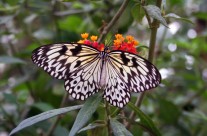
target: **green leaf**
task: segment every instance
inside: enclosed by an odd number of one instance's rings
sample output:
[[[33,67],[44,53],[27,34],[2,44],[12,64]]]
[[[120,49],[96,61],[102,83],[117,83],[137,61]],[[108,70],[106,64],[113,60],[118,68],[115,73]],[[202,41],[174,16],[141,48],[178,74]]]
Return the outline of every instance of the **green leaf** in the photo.
[[[50,118],[58,115],[61,114],[74,110],[79,109],[83,106],[82,105],[79,105],[75,106],[63,108],[59,108],[59,109],[52,110],[45,112],[42,113],[37,115],[24,120],[15,128],[12,131],[9,135],[11,135],[21,130],[34,124],[39,122]]]
[[[173,124],[177,123],[178,120],[181,114],[181,113],[179,109],[176,105],[169,101],[161,98],[160,97],[159,102],[160,111],[159,113],[160,119],[164,120],[165,122],[169,124]]]
[[[194,24],[192,21],[186,18],[183,18],[173,13],[170,13],[166,15],[163,17],[168,18],[173,18],[178,20],[182,20],[188,22],[192,24]]]
[[[11,64],[17,63],[26,64],[26,62],[18,58],[7,56],[0,56],[0,63]]]
[[[96,110],[101,100],[101,95],[99,94],[95,94],[97,95],[94,95],[88,98],[85,103],[84,105],[79,112],[69,134],[69,136],[73,136],[76,135],[76,134],[89,120],[93,114]]]
[[[92,123],[87,126],[78,131],[78,133],[88,130],[89,130],[99,127],[104,127],[106,125],[104,124],[96,123]]]
[[[139,49],[144,48],[146,49],[149,49],[149,47],[145,45],[140,45],[135,48]]]
[[[131,13],[134,19],[140,22],[144,16],[144,13],[142,8],[141,7],[140,3],[138,3],[134,5],[131,10]]]
[[[200,19],[207,20],[207,12],[197,12],[193,14],[194,16]]]
[[[59,21],[58,24],[60,28],[60,29],[68,31],[72,31],[76,32],[77,30],[78,29],[79,29],[82,22],[82,18],[81,18],[78,16],[72,15],[66,18],[64,18],[64,19]]]
[[[50,104],[42,102],[37,102],[39,103],[34,103],[32,106],[37,108],[41,110],[42,111],[46,111],[54,109]]]
[[[0,7],[0,12],[9,12],[18,10],[20,7],[19,5],[14,5],[16,6],[8,6],[5,8],[6,7],[2,7],[4,8]]]
[[[156,127],[152,120],[149,118],[151,117],[149,117],[143,113],[140,109],[130,102],[129,102],[127,106],[129,106],[129,108],[130,108],[137,114],[140,119],[140,120],[139,124],[143,127],[152,135],[161,136],[161,134],[157,128]]]
[[[17,99],[15,95],[13,94],[7,93],[3,93],[4,99],[8,102],[16,104],[17,103]]]
[[[155,19],[156,19],[162,24],[167,27],[168,27],[167,24],[166,20],[162,17],[160,8],[156,6],[152,5],[146,5],[148,6],[143,6],[144,10],[145,9],[149,16]]]
[[[134,136],[131,134],[132,133],[128,131],[123,124],[122,124],[116,120],[114,119],[110,119],[110,124],[112,129],[115,136]]]

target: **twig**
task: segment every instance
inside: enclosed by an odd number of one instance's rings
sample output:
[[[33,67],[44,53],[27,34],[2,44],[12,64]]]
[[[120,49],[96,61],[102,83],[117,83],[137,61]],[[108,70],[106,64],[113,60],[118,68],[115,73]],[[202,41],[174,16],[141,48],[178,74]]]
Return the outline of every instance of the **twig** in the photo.
[[[119,108],[114,109],[116,110],[111,114],[111,117],[115,117],[118,113],[121,113],[119,112],[123,109]]]
[[[44,135],[46,136],[50,136],[53,132],[55,129],[61,118],[61,115],[58,115],[56,118],[56,119],[53,124],[52,124],[48,130],[47,134]],[[60,105],[60,108],[64,107],[65,104],[69,95],[69,93],[65,93],[65,94]]]
[[[151,23],[150,29],[151,27],[150,43],[149,49],[149,53],[147,54],[149,54],[148,59],[150,62],[153,62],[154,52],[156,41],[157,30],[159,26],[159,23],[155,18],[152,23],[148,22],[150,25]],[[140,107],[140,106],[142,102],[146,92],[142,92],[144,93],[141,93],[139,97],[137,97],[135,104],[135,106]],[[161,6],[162,0],[157,0],[156,2],[156,6],[160,8]],[[135,116],[135,112],[133,111],[132,111],[129,118],[131,120],[133,120]],[[130,128],[130,124],[128,123],[126,126],[126,128]]]
[[[125,9],[128,4],[128,2],[131,0],[125,0],[122,4],[121,6],[115,15],[109,23],[110,24],[106,25],[106,28],[105,26],[99,37],[98,42],[99,43],[103,40],[109,31],[118,20],[121,15]]]
[[[106,116],[107,120],[107,126],[108,136],[111,136],[110,121],[110,108],[108,102],[105,100],[106,114],[107,118]]]
[[[57,35],[59,36],[54,40],[57,40],[59,43],[59,40],[63,40],[61,38],[61,32],[59,28],[58,22],[57,19],[58,21],[58,16],[55,15],[57,8],[57,2],[59,1],[55,0],[52,0],[51,3],[52,8],[51,15],[51,16],[53,20],[56,34]]]

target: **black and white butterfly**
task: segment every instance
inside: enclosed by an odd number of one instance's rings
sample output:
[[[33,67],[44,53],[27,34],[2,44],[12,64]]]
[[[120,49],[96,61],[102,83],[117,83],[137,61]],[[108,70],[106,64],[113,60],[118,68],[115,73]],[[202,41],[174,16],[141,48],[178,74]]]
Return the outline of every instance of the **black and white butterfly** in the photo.
[[[73,98],[77,99],[84,100],[93,94],[99,91],[99,90],[103,90],[104,92],[103,96],[111,105],[116,106],[121,108],[127,104],[130,100],[131,92],[142,92],[148,90],[157,86],[161,81],[161,77],[159,72],[154,65],[145,59],[137,55],[130,53],[122,51],[116,50],[109,52],[107,46],[102,52],[93,47],[89,45],[74,43],[61,43],[59,44],[54,44],[42,46],[34,50],[32,56],[32,61],[42,68],[53,77],[60,79],[65,80],[65,88]]]

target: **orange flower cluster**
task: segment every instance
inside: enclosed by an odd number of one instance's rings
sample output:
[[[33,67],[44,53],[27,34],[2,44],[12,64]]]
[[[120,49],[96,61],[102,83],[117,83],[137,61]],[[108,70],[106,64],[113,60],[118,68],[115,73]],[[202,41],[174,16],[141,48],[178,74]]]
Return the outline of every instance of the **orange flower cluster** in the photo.
[[[116,50],[120,50],[125,51],[127,52],[136,54],[136,52],[137,54],[136,47],[139,43],[139,42],[135,40],[133,36],[129,35],[125,37],[127,38],[125,38],[120,34],[116,34],[115,37],[116,39],[114,41],[114,45],[113,49]]]
[[[119,50],[127,52],[136,54],[137,53],[136,48],[136,47],[139,43],[139,42],[135,40],[133,36],[129,35],[125,38],[120,34],[116,34],[115,37],[116,39],[114,41],[113,50]],[[79,40],[78,43],[82,43],[85,44],[90,45],[99,50],[99,51],[103,51],[104,49],[104,44],[99,44],[97,41],[98,37],[93,35],[90,38],[90,40],[86,39],[90,36],[89,35],[88,33],[83,33],[82,35],[81,33],[81,38],[82,36],[83,40]]]
[[[104,49],[104,44],[100,44],[97,42],[98,36],[96,36],[92,35],[90,38],[90,40],[87,39],[89,35],[88,33],[83,33],[82,35],[81,33],[81,38],[82,36],[83,40],[79,40],[78,43],[87,44],[85,45],[90,45],[95,48],[99,50],[99,51],[103,51]]]

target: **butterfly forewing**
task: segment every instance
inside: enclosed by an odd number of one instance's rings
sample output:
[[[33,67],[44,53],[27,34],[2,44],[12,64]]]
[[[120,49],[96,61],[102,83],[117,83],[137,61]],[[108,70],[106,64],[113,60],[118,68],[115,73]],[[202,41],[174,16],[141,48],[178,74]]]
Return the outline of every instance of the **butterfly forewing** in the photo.
[[[86,45],[80,44],[53,44],[51,45],[42,46],[33,51],[32,59],[34,63],[35,63],[40,67],[41,67],[52,76],[58,79],[64,79],[65,81],[65,86],[66,90],[70,93],[73,98],[78,99],[84,100],[84,99],[98,91],[97,81],[98,83],[100,79],[100,59],[99,54],[100,52],[94,48]]]
[[[111,65],[113,65],[115,69],[120,73],[117,74],[119,74],[123,82],[125,82],[130,90],[130,91],[137,92],[141,92],[155,87],[159,84],[161,80],[161,76],[159,72],[156,68],[155,66],[145,59],[137,55],[126,52],[120,51],[113,51],[108,54],[111,62]]]
[[[48,45],[42,46],[33,51],[32,58],[33,62],[37,64],[40,68],[41,67],[52,76],[58,79],[67,79],[68,75],[75,71],[81,67],[85,64],[94,59],[99,53],[99,51],[94,48],[85,45],[75,44],[50,44],[52,45]]]

